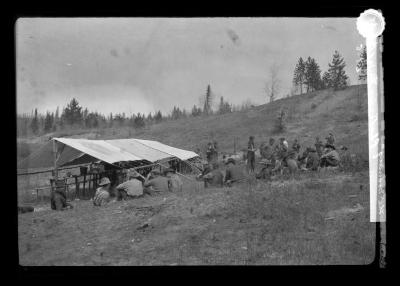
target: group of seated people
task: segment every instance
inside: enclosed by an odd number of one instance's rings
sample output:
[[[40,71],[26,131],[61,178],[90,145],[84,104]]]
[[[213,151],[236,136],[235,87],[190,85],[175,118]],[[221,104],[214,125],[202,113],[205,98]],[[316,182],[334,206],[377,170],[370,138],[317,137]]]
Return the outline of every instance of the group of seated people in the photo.
[[[286,166],[288,158],[289,159],[295,160],[300,169],[316,170],[320,167],[338,167],[340,162],[340,157],[334,144],[335,140],[333,134],[329,132],[325,145],[317,136],[314,144],[315,148],[310,146],[306,148],[304,152],[300,155],[300,150],[301,146],[296,138],[290,148],[285,138],[280,138],[280,142],[275,145],[275,140],[271,137],[269,144],[265,144],[260,147],[261,152],[260,152],[263,158],[260,163],[270,166],[274,171],[276,166]]]
[[[211,186],[214,187],[231,186],[236,183],[242,182],[246,178],[244,173],[244,169],[240,166],[236,164],[236,162],[233,158],[229,158],[226,162],[226,167],[225,174],[219,169],[219,165],[217,162],[211,163],[206,163],[204,167],[203,172],[196,178],[199,180],[204,180],[204,187],[207,188]]]
[[[127,181],[120,184],[115,187],[115,197],[112,196],[113,191],[111,187],[111,182],[107,177],[103,177],[100,182],[93,199],[93,204],[96,206],[100,206],[113,201],[127,200],[141,197],[146,194],[152,195],[169,191],[181,191],[183,184],[181,180],[174,170],[170,168],[164,170],[163,174],[156,169],[152,170],[146,177],[144,177],[134,170],[128,170]]]

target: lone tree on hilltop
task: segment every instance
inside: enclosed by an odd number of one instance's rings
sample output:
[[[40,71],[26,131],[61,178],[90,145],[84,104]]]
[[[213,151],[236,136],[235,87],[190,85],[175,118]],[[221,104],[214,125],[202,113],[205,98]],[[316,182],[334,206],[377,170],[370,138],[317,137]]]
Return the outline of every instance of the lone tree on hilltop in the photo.
[[[269,99],[269,102],[273,102],[275,99],[280,89],[279,69],[279,67],[275,62],[274,64],[270,66],[268,78],[264,89]]]
[[[337,52],[339,51],[335,51],[332,61],[333,62],[329,64],[328,74],[329,72],[329,87],[333,87],[335,91],[336,90],[342,89],[346,87],[348,82],[348,77],[345,72],[344,68],[345,68],[346,64],[343,57]]]

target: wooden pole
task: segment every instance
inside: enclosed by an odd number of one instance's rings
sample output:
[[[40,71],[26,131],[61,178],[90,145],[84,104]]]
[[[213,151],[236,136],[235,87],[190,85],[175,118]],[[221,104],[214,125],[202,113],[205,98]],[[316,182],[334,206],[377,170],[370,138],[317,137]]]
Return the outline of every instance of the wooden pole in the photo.
[[[57,146],[57,142],[53,139],[53,154],[54,162],[53,179],[53,186],[52,191],[56,190],[54,189],[56,185],[56,181],[58,178],[58,170],[57,161],[58,153],[57,155],[58,150]]]

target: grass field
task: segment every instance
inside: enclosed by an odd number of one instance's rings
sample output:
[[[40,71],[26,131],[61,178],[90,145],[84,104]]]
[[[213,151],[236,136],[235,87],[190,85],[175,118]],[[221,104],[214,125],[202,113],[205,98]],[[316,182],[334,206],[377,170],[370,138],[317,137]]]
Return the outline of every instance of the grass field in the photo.
[[[280,177],[270,182],[256,181],[250,177],[246,183],[230,188],[205,189],[186,179],[182,193],[168,193],[154,197],[147,197],[125,202],[118,202],[96,209],[90,201],[72,201],[74,209],[63,212],[50,211],[48,201],[43,204],[35,203],[34,187],[48,184],[49,174],[26,176],[18,176],[18,194],[19,204],[33,204],[36,212],[18,215],[20,265],[192,265],[237,264],[242,265],[357,264],[367,264],[373,261],[375,253],[375,224],[369,222],[368,131],[366,85],[350,87],[341,91],[324,90],[283,99],[245,111],[222,115],[164,122],[135,131],[130,128],[68,131],[50,136],[66,136],[95,139],[132,138],[152,139],[180,148],[194,150],[205,147],[208,141],[217,139],[220,151],[233,152],[233,138],[237,138],[237,150],[246,147],[248,136],[255,135],[257,146],[271,137],[286,137],[291,144],[294,138],[298,138],[303,150],[314,142],[316,135],[323,139],[330,132],[335,133],[337,146],[344,145],[349,148],[349,153],[357,155],[356,165],[349,164],[339,171],[323,171],[297,174],[294,178]],[[273,129],[276,113],[281,108],[288,108],[287,130],[280,134],[274,134]],[[18,138],[19,142],[36,148],[48,141],[47,136],[39,138]]]
[[[235,265],[364,264],[369,264],[374,260],[375,225],[369,222],[368,172],[358,172],[353,174],[337,172],[301,174],[295,179],[280,180],[269,183],[252,180],[232,188],[200,188],[188,180],[182,193],[170,193],[123,202],[116,202],[104,207],[95,208],[90,201],[73,201],[74,209],[62,212],[50,211],[48,205],[43,206],[41,211],[18,215],[20,265],[195,265],[224,264]]]

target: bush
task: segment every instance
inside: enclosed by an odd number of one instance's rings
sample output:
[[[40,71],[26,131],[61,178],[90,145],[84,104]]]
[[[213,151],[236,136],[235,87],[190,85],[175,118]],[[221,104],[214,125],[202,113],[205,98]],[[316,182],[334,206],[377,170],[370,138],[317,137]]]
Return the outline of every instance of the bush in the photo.
[[[312,103],[311,106],[311,108],[312,110],[316,108],[317,107],[316,103]]]

